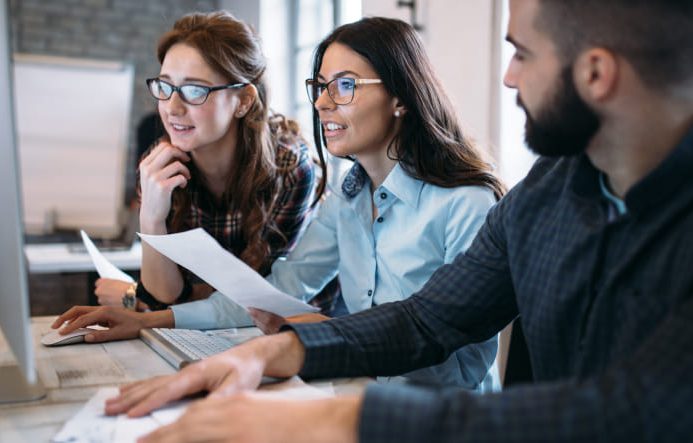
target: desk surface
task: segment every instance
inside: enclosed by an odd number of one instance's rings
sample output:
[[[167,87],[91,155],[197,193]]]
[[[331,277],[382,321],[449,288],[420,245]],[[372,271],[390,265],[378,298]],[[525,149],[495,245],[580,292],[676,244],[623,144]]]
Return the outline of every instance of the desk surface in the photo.
[[[31,322],[39,376],[48,392],[46,398],[36,402],[11,405],[0,405],[0,443],[13,442],[48,442],[100,387],[112,386],[153,376],[175,373],[174,369],[139,339],[99,344],[82,344],[50,348],[40,345],[40,337],[49,331],[54,317],[34,317]],[[334,391],[339,394],[357,392],[365,387],[366,379],[334,381]],[[11,360],[10,351],[3,337],[0,333],[0,365]]]
[[[96,270],[87,252],[72,252],[66,243],[55,243],[53,244],[27,244],[24,248],[28,263],[29,273],[87,272]],[[104,257],[117,267],[123,270],[139,270],[141,265],[141,243],[136,241],[129,250],[111,251],[103,252]]]

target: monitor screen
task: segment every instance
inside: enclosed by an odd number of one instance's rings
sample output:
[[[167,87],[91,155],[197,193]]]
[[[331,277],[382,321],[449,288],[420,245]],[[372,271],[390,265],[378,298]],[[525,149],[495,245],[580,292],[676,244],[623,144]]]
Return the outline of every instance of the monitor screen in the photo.
[[[0,403],[37,399],[43,397],[43,391],[38,383],[34,362],[32,336],[31,338],[27,277],[23,249],[19,179],[19,162],[17,156],[12,95],[6,91],[12,91],[10,31],[9,26],[9,12],[6,0],[0,0],[0,91],[5,91],[4,96],[0,101],[0,207],[4,210],[0,220],[0,328],[15,357],[18,365],[0,366]]]

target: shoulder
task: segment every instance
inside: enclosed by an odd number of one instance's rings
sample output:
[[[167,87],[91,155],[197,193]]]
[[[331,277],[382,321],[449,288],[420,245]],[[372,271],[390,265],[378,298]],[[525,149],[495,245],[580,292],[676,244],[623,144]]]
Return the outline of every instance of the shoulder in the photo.
[[[509,192],[501,201],[501,206],[508,207],[524,206],[528,204],[534,205],[540,202],[551,202],[560,196],[564,191],[571,177],[575,175],[580,159],[576,157],[539,157],[525,177],[515,186]]]
[[[275,162],[279,170],[289,169],[294,168],[302,164],[311,162],[311,160],[308,146],[303,142],[297,141],[293,143],[277,143],[275,149]]]
[[[308,146],[303,141],[289,144],[277,144],[276,149],[275,162],[279,176],[292,180],[305,180],[312,181],[314,178],[314,173],[315,163],[310,154]]]
[[[496,203],[496,199],[492,190],[484,186],[460,186],[449,188],[445,188],[427,183],[425,183],[422,189],[421,201],[438,201],[451,210],[463,208],[474,212],[479,211],[485,213]]]

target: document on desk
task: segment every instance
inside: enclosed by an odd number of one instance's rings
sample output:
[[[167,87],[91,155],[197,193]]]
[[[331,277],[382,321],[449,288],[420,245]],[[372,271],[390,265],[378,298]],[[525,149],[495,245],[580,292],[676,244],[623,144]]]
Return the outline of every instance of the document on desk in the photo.
[[[55,443],[131,443],[160,427],[174,422],[182,415],[193,400],[183,400],[175,402],[157,410],[146,416],[138,418],[128,418],[124,413],[116,417],[104,415],[105,400],[118,395],[118,388],[114,387],[100,388],[96,393],[75,416],[71,418],[51,441]],[[316,387],[305,384],[298,376],[287,381],[274,385],[265,386],[262,391],[257,391],[254,395],[266,398],[289,400],[303,400],[327,398],[335,396],[331,384],[320,387]]]
[[[100,277],[125,281],[129,283],[134,283],[134,279],[107,260],[94,244],[87,234],[83,230],[79,230],[84,244]]]
[[[159,252],[173,261],[189,270],[223,294],[244,308],[258,308],[284,317],[309,312],[317,312],[318,309],[280,291],[274,287],[255,271],[222,247],[200,227],[186,232],[164,235],[156,235],[138,234],[143,240]]]
[[[177,402],[156,411],[149,415],[139,418],[129,418],[123,414],[117,416],[106,416],[104,412],[105,400],[115,397],[119,394],[118,387],[100,388],[96,393],[75,416],[70,419],[52,439],[52,443],[134,443],[139,438],[153,431],[161,426],[169,424],[178,419],[184,412],[189,402],[188,400]]]

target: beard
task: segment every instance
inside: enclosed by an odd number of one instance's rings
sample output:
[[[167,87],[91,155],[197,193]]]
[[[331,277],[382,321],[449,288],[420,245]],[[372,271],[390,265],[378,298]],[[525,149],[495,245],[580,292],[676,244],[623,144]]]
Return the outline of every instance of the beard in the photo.
[[[525,132],[525,142],[532,151],[541,156],[555,157],[560,156],[572,156],[584,152],[592,138],[598,130],[601,122],[597,114],[580,98],[575,87],[572,74],[572,64],[563,68],[553,96],[548,100],[548,104],[536,111],[536,118],[533,118],[519,96],[517,98],[518,105],[524,110],[526,115]]]

